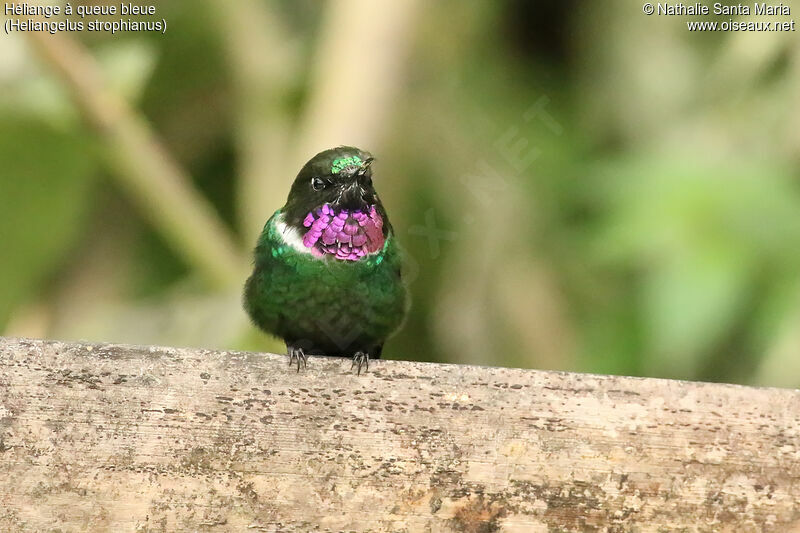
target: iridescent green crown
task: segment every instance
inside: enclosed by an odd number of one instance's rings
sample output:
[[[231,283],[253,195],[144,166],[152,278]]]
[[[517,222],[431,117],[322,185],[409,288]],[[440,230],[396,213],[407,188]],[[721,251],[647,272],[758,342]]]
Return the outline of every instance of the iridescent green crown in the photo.
[[[349,157],[343,157],[335,159],[332,163],[331,172],[333,174],[338,174],[342,170],[347,167],[352,165],[359,167],[363,165],[363,160],[358,156],[353,156]]]

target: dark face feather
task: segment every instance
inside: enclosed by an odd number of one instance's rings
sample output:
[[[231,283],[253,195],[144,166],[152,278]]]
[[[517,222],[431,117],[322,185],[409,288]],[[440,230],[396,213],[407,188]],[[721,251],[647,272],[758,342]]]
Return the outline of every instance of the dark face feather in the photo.
[[[301,229],[307,215],[326,204],[338,211],[342,209],[367,212],[371,206],[375,206],[385,222],[384,233],[388,232],[388,224],[385,213],[372,183],[371,154],[354,147],[341,146],[337,148],[326,150],[316,155],[303,166],[293,184],[283,211],[286,223]]]

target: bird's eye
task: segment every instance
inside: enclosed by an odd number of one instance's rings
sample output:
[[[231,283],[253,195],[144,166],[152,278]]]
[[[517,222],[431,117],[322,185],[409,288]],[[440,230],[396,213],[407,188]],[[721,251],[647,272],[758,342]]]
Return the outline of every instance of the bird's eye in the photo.
[[[318,191],[322,190],[325,186],[325,183],[323,179],[318,177],[313,177],[311,181],[311,185],[313,189],[313,190]]]

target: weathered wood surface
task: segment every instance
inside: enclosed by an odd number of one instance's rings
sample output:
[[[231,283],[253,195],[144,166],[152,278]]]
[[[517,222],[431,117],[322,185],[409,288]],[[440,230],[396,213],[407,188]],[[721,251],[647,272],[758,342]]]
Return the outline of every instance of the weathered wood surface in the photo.
[[[343,360],[311,358],[307,372],[290,371],[285,357],[265,354],[0,339],[0,531],[515,531],[800,531],[800,392],[702,383],[390,361],[375,362],[366,376],[354,377]]]

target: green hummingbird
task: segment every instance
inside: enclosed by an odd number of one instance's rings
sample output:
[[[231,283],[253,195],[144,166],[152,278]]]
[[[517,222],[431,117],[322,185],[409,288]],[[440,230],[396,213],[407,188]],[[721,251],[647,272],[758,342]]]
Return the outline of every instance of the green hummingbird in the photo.
[[[360,375],[362,365],[368,370],[369,358],[379,358],[385,341],[401,326],[407,311],[407,293],[401,278],[401,260],[397,242],[385,210],[373,186],[371,154],[354,147],[343,146],[319,152],[304,165],[293,182],[286,204],[275,212],[266,223],[255,247],[254,270],[244,288],[244,307],[257,327],[285,341],[290,365],[296,361],[298,370],[307,364],[308,354],[346,357],[352,357]]]

